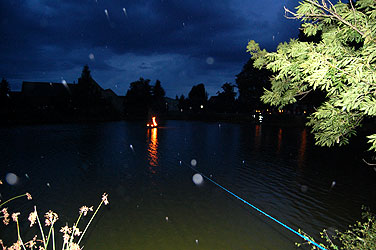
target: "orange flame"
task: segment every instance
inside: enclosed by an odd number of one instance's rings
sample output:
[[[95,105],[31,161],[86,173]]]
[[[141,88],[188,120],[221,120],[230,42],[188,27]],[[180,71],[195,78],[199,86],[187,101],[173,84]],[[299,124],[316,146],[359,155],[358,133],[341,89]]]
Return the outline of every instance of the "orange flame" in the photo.
[[[153,128],[158,126],[158,125],[156,121],[156,117],[154,115],[152,118],[152,123],[147,123],[147,127],[152,127]]]
[[[156,122],[155,118],[156,120],[156,118],[154,115],[152,118],[152,123],[154,124],[152,124],[154,127],[158,125]]]

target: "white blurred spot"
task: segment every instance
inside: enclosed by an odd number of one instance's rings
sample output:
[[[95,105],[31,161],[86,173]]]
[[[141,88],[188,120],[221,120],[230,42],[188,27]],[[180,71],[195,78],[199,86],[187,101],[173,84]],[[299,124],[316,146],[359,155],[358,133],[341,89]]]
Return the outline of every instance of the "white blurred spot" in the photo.
[[[194,159],[192,159],[190,163],[191,163],[191,166],[195,167],[197,165],[197,161]]]
[[[25,175],[26,178],[30,179],[27,173]]]
[[[118,86],[119,85],[115,84],[115,88],[118,88]]]
[[[51,187],[50,183],[47,182],[46,184],[48,188],[49,187],[50,188]]]
[[[273,37],[273,42],[275,40],[275,36],[273,34],[272,39]]]
[[[54,86],[53,85],[50,81],[49,85],[50,83],[50,86]]]
[[[95,60],[94,54],[92,53],[89,54],[89,59],[91,60]]]
[[[242,163],[244,164],[245,162],[243,159]]]
[[[331,185],[331,189],[332,188],[336,185],[336,182],[334,180]]]
[[[196,238],[195,243],[198,244],[199,242],[198,238],[197,240]]]
[[[132,144],[130,144],[130,149],[134,152],[135,152],[134,148]]]
[[[182,161],[180,159],[179,164],[182,165]]]
[[[14,185],[18,182],[18,178],[16,174],[12,173],[7,173],[9,174],[6,174],[5,178],[6,182],[10,185]]]
[[[126,8],[123,8],[123,12],[126,17],[127,15],[127,13]]]
[[[65,84],[63,85],[67,84],[66,80],[62,79],[62,84]]]
[[[185,25],[184,21],[182,24],[183,28]]]
[[[308,190],[308,186],[304,185],[301,186],[301,191],[303,192],[307,192]]]
[[[42,159],[45,157],[43,155],[39,157]]]
[[[221,127],[221,124],[218,124],[218,127]]]
[[[203,183],[203,178],[200,174],[196,173],[192,178],[193,182],[197,185],[199,185]]]
[[[212,57],[207,57],[206,62],[206,63],[210,65],[214,63],[214,58]]]
[[[169,220],[170,219],[166,216],[165,218],[167,222]]]
[[[109,17],[108,12],[108,10],[106,8],[104,11],[106,16]]]

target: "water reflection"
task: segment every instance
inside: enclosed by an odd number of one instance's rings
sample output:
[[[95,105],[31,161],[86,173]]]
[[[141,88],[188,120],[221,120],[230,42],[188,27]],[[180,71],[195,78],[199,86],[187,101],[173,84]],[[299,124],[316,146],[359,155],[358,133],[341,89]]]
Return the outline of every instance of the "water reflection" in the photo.
[[[155,167],[159,166],[158,165],[158,145],[157,132],[157,128],[150,128],[152,129],[148,129],[148,153],[148,158],[151,172],[154,174],[156,173]]]
[[[277,154],[281,153],[280,152],[282,141],[282,130],[283,129],[279,128],[278,135],[278,141],[277,150]]]
[[[307,131],[308,130],[304,129],[301,134],[301,141],[298,154],[298,167],[300,168],[302,167],[305,160],[305,156],[307,139]]]

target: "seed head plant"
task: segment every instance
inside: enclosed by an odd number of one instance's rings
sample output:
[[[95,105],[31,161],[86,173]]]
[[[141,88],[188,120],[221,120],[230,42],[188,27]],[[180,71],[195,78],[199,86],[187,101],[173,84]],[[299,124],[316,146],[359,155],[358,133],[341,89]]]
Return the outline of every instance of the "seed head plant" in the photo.
[[[10,215],[8,208],[3,206],[12,201],[24,197],[28,200],[32,200],[32,196],[28,193],[25,193],[11,198],[3,202],[0,199],[0,218],[5,226],[7,226],[11,223],[16,223],[17,233],[17,241],[8,247],[5,244],[1,238],[0,240],[0,244],[3,250],[21,250],[32,249],[45,250],[49,249],[56,250],[55,233],[55,224],[59,219],[58,214],[50,210],[44,214],[44,226],[42,224],[35,205],[34,210],[29,214],[28,219],[30,224],[30,228],[36,225],[39,227],[39,235],[36,235],[31,239],[25,242],[20,231],[20,212],[14,212]],[[103,203],[105,205],[109,204],[108,198],[108,194],[104,193],[100,202],[94,212],[93,206],[82,206],[79,210],[79,215],[75,223],[70,228],[67,224],[58,231],[63,234],[62,239],[63,244],[62,245],[61,250],[80,250],[84,248],[80,244],[86,232]],[[79,225],[81,218],[86,216],[90,213],[92,213],[91,218],[82,231],[80,230]],[[1,179],[0,184],[2,184]]]

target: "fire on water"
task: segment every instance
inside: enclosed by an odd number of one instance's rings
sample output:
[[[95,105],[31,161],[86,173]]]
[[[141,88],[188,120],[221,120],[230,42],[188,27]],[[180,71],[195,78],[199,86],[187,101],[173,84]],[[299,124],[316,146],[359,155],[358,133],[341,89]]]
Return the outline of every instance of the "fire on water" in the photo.
[[[152,120],[150,123],[147,123],[147,127],[153,128],[158,126],[158,125],[156,121],[156,117],[154,116],[153,115]]]

